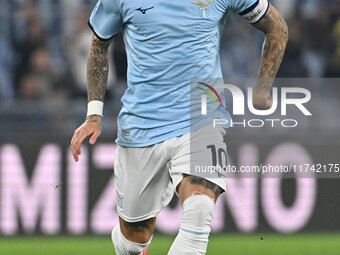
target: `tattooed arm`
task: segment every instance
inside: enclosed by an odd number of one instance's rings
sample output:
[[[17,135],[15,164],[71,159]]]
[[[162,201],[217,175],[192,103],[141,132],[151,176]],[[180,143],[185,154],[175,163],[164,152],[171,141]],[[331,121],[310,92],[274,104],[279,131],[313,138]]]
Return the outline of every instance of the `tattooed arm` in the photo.
[[[94,101],[94,100],[103,102],[104,100],[106,87],[108,76],[109,63],[108,56],[108,51],[111,41],[107,41],[101,40],[94,34],[88,60],[87,71],[88,93],[88,102]],[[71,149],[74,158],[77,162],[81,153],[81,144],[87,137],[91,136],[90,140],[90,144],[94,144],[101,133],[101,116],[97,115],[91,115],[87,117],[85,122],[77,129],[75,131],[71,141]]]
[[[261,65],[257,82],[254,88],[253,95],[253,104],[255,108],[259,110],[263,110],[270,109],[272,105],[272,100],[270,94],[271,87],[275,78],[283,58],[285,50],[288,40],[288,28],[286,23],[280,13],[271,5],[270,5],[267,13],[259,22],[254,25],[256,28],[264,32],[266,36],[263,47]]]
[[[87,69],[88,94],[88,102],[95,100],[104,101],[105,91],[107,82],[109,65],[108,54],[108,49],[111,41],[100,40],[97,36],[93,36],[92,44],[89,55]]]

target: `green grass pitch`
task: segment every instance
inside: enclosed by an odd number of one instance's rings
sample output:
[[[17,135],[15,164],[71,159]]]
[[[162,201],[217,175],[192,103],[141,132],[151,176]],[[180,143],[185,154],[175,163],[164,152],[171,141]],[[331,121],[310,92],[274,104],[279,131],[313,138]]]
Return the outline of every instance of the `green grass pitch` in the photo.
[[[267,255],[321,255],[325,254],[330,255],[340,255],[340,234],[302,234],[296,235],[260,234],[252,235],[219,235],[211,236],[207,254],[210,255]],[[85,237],[4,237],[0,238],[0,254],[13,255],[95,255],[111,255],[115,254],[111,242],[110,237],[103,237],[87,236]],[[161,255],[166,254],[174,238],[175,237],[161,236],[156,235],[152,243],[149,248],[148,255]]]

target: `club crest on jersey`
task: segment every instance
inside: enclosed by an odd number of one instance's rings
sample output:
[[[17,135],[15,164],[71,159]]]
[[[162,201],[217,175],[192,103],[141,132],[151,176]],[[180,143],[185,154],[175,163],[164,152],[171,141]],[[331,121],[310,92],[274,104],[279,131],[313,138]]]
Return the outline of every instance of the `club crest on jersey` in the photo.
[[[199,12],[200,16],[204,19],[207,19],[208,17],[209,12],[208,5],[216,0],[206,0],[205,2],[199,1],[192,1],[191,3],[199,6]]]

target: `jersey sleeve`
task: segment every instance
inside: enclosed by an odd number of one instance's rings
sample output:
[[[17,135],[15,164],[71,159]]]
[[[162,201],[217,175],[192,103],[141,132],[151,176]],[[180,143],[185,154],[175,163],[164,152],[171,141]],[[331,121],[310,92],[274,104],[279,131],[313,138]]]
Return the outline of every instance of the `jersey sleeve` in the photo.
[[[89,21],[89,25],[91,29],[100,39],[107,40],[111,39],[122,27],[122,17],[119,8],[118,0],[99,0],[96,5],[90,17]]]
[[[269,7],[269,3],[268,0],[229,0],[230,4],[230,8],[236,13],[243,17],[247,20],[252,24],[254,24],[261,20],[263,16],[264,17],[267,12]]]

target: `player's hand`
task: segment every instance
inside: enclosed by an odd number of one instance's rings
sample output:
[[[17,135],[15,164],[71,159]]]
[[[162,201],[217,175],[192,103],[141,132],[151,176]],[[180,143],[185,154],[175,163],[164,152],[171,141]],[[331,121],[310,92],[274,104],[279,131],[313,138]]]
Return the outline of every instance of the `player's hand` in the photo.
[[[88,137],[91,136],[89,142],[89,143],[93,145],[94,144],[101,133],[101,121],[102,117],[97,115],[93,115],[86,118],[86,120],[79,128],[75,130],[74,134],[71,140],[71,148],[72,154],[76,162],[79,160],[79,156],[81,153],[81,145],[84,140]]]
[[[253,91],[253,95],[252,97],[253,101],[253,105],[255,109],[260,110],[267,110],[271,109],[272,105],[272,99],[269,92],[261,91],[260,92],[256,90],[256,87]]]

